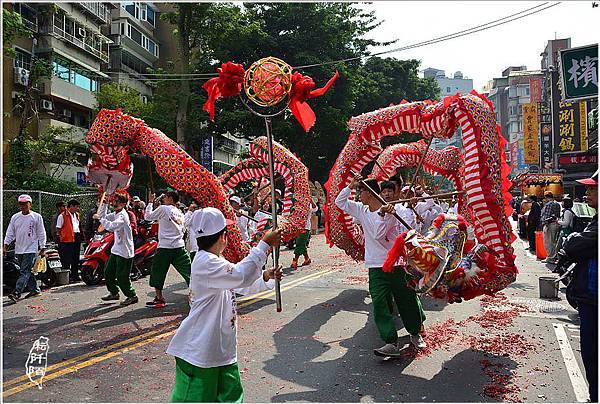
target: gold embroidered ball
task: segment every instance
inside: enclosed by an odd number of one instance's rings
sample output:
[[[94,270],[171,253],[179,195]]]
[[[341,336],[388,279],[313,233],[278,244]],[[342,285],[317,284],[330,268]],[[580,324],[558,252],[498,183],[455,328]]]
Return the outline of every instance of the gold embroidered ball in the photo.
[[[268,107],[273,106],[281,102],[287,96],[291,89],[292,67],[282,60],[274,57],[267,57],[257,61],[245,72],[244,81],[244,89],[248,98],[256,104],[262,107]]]

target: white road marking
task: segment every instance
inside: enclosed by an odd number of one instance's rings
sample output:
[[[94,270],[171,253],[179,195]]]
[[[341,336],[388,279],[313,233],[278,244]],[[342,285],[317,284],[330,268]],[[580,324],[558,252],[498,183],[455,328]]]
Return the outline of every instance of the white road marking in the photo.
[[[558,341],[563,359],[573,387],[577,402],[587,402],[588,396],[588,388],[580,368],[575,358],[574,353],[568,340],[563,324],[553,323],[553,327]]]

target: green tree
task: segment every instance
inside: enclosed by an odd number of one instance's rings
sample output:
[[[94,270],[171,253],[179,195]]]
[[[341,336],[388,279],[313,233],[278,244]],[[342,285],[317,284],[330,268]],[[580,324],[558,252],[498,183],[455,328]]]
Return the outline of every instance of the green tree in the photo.
[[[19,13],[3,8],[3,13],[2,17],[3,23],[3,48],[5,56],[13,57],[17,54],[12,46],[11,46],[15,39],[20,37],[29,38],[33,37],[33,32],[26,28]]]
[[[25,130],[22,135],[12,139],[10,143],[8,168],[5,174],[5,187],[9,189],[34,189],[60,193],[76,192],[79,188],[75,183],[59,179],[66,166],[78,163],[77,152],[70,141],[75,135],[71,128],[48,126],[42,134],[34,138]]]
[[[226,3],[176,3],[174,12],[164,13],[161,18],[175,26],[174,33],[177,37],[178,42],[179,58],[174,64],[178,73],[186,74],[196,72],[205,72],[213,69],[215,60],[228,60],[229,56],[228,48],[234,44],[238,47],[242,45],[251,46],[251,39],[261,34],[259,25],[255,22],[249,20],[239,7]],[[201,115],[201,106],[199,96],[200,89],[192,89],[192,83],[186,78],[180,81],[176,95],[177,102],[176,121],[176,141],[188,148],[199,140],[195,135],[204,125],[205,117]],[[162,90],[169,92],[166,87]]]
[[[123,112],[141,119],[145,119],[148,114],[150,107],[142,101],[139,91],[118,83],[108,83],[102,85],[99,90],[95,93],[96,101],[96,113],[101,109],[121,109]]]

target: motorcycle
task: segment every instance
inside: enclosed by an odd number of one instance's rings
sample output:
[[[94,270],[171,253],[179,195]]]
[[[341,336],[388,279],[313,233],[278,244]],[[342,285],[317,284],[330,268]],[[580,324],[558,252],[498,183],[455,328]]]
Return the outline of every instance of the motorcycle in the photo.
[[[103,231],[96,233],[87,246],[82,260],[80,266],[81,278],[87,285],[92,286],[98,285],[104,277],[104,268],[110,255],[110,251],[114,242],[114,234],[111,232]],[[138,235],[134,241],[134,260],[130,276],[130,280],[136,280],[148,275],[150,273],[153,259],[158,245],[157,238],[157,226],[152,222],[141,220],[138,224]]]
[[[36,278],[48,287],[52,287],[56,285],[58,278],[57,272],[62,272],[62,264],[55,243],[47,243],[45,251],[46,263],[46,270],[35,274]],[[20,268],[13,249],[4,253],[3,270],[3,289],[6,293],[10,293],[14,290],[17,281],[20,275]]]

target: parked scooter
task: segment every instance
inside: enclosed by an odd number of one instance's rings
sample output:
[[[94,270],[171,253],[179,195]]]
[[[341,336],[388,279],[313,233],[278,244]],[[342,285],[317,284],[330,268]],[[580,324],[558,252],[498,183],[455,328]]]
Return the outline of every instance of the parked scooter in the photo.
[[[46,264],[46,270],[36,274],[36,278],[42,281],[46,286],[51,287],[56,285],[58,278],[57,272],[62,271],[62,265],[55,243],[48,243],[45,250]],[[4,253],[3,268],[3,291],[7,294],[12,292],[20,275],[20,268],[13,249]]]
[[[104,277],[104,268],[110,255],[110,251],[114,242],[114,236],[113,232],[104,231],[96,233],[89,243],[84,253],[84,257],[80,264],[81,279],[88,285],[91,286],[99,285]],[[150,272],[153,258],[157,248],[158,243],[156,239],[157,234],[157,230],[153,223],[143,220],[138,223],[138,236],[134,241],[135,249],[133,266],[130,275],[131,280],[136,280],[148,275]]]

